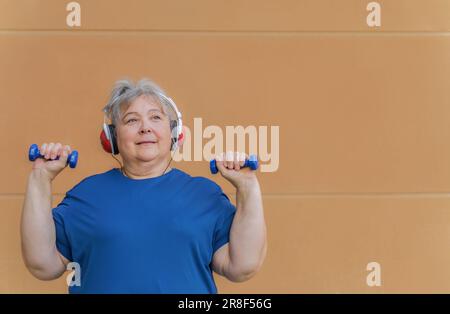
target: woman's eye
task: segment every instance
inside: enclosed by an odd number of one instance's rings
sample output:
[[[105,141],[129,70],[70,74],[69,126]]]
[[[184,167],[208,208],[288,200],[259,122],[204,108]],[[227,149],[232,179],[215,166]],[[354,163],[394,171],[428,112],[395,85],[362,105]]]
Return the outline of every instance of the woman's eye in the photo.
[[[160,120],[161,118],[161,117],[157,115],[152,117],[153,119],[157,119]]]
[[[138,121],[135,119],[131,119],[126,122],[129,123],[132,121]]]

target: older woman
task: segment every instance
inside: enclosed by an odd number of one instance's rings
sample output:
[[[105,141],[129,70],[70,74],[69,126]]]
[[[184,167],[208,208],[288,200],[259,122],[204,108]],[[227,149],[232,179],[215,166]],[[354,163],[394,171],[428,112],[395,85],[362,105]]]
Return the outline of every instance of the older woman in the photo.
[[[217,293],[212,270],[234,282],[249,280],[259,270],[266,255],[266,232],[260,188],[255,172],[243,167],[243,156],[235,153],[216,156],[219,172],[236,188],[236,208],[217,184],[205,177],[194,177],[170,165],[175,148],[183,143],[183,133],[174,132],[181,122],[174,107],[170,105],[170,100],[154,82],[144,79],[135,84],[128,80],[117,81],[104,111],[112,123],[108,129],[116,141],[111,142],[113,154],[120,154],[123,165],[84,179],[67,192],[61,203],[54,209],[51,205],[51,183],[65,167],[71,147],[57,143],[42,144],[40,150],[44,158],[35,160],[28,181],[21,222],[22,250],[25,263],[30,272],[39,279],[50,280],[60,277],[70,262],[78,262],[79,283],[70,285],[69,292],[74,293]]]

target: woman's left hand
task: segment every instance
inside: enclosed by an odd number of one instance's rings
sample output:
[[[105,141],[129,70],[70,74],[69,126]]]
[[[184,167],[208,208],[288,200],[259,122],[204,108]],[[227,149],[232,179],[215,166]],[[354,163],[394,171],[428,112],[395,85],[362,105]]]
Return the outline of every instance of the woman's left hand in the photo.
[[[250,169],[249,167],[241,168],[244,165],[245,159],[249,157],[244,153],[233,152],[229,152],[220,154],[216,156],[216,164],[219,171],[224,178],[228,180],[231,184],[237,188],[243,188],[250,187],[256,183],[257,183],[256,171]]]

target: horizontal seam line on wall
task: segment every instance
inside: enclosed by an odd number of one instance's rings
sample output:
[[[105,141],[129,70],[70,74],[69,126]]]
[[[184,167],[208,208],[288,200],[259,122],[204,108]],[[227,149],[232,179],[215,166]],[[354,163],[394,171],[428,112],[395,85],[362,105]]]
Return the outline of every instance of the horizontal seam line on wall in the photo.
[[[296,193],[289,194],[273,193],[263,194],[263,198],[450,198],[450,192],[434,193],[421,192],[401,193],[377,193],[372,193],[302,193],[294,194]],[[235,198],[234,192],[230,193],[226,193]]]
[[[421,192],[399,193],[378,193],[374,192],[372,193],[263,193],[263,198],[450,198],[450,192],[440,192],[436,193],[428,192]],[[24,193],[0,193],[0,199],[5,198],[11,198],[24,197]],[[53,193],[52,196],[62,197],[66,195],[65,193]],[[236,192],[225,192],[225,194],[235,197],[234,194]]]
[[[318,35],[329,35],[333,36],[338,35],[349,36],[347,35],[380,36],[445,36],[450,35],[450,31],[382,31],[378,30],[374,31],[244,31],[198,30],[159,30],[129,29],[122,30],[114,29],[31,29],[0,29],[0,34],[29,33],[69,34],[78,35],[89,33],[90,34],[115,34],[134,33],[165,34],[177,35],[182,34],[209,35],[213,34],[220,35],[240,35],[244,36],[249,35],[265,35],[269,36],[278,35],[282,35],[286,36],[293,35],[305,36]]]

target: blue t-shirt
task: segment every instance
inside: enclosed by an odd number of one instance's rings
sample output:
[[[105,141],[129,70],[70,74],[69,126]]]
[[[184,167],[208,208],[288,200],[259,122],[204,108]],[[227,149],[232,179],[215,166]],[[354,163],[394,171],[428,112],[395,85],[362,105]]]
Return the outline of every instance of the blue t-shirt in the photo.
[[[143,179],[132,179],[124,176],[117,167],[108,171],[87,177],[66,193],[65,197],[57,207],[52,210],[56,232],[56,244],[58,251],[70,261],[80,264],[80,286],[74,285],[68,288],[70,293],[217,293],[211,266],[213,254],[229,241],[229,234],[236,208],[216,183],[204,177],[194,177],[176,168],[159,177]]]

